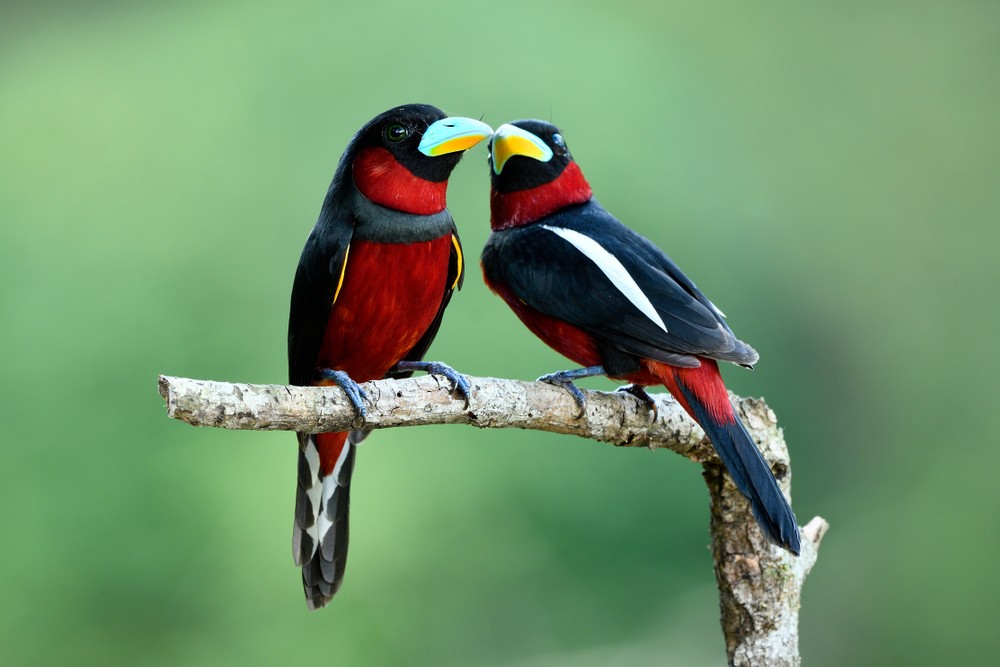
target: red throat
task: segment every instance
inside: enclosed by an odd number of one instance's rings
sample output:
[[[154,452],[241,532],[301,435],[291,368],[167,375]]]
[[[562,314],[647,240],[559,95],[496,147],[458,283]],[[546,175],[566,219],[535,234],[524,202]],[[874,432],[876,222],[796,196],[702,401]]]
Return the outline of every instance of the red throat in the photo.
[[[355,157],[352,167],[355,185],[366,198],[378,205],[407,213],[419,215],[430,215],[446,209],[446,197],[447,181],[433,182],[415,176],[385,148],[365,148]]]
[[[590,187],[576,163],[570,162],[559,177],[548,183],[530,189],[506,193],[491,190],[491,229],[500,230],[534,222],[566,206],[583,203],[590,199],[592,192]]]

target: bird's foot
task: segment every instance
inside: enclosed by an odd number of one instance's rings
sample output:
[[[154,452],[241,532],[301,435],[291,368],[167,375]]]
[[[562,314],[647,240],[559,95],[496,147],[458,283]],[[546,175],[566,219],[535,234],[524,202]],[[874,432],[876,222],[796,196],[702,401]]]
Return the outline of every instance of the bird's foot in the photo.
[[[635,384],[629,384],[619,388],[615,391],[631,394],[640,400],[652,413],[652,421],[655,422],[658,416],[658,408],[656,402],[648,393],[643,385]]]
[[[458,393],[464,399],[465,407],[469,407],[471,388],[468,378],[443,362],[431,361],[399,361],[395,368],[400,371],[422,371],[430,374],[443,376],[452,382],[452,391]]]
[[[537,381],[554,385],[562,388],[569,392],[580,410],[576,416],[577,419],[582,418],[585,413],[587,401],[581,390],[574,384],[573,380],[604,374],[604,369],[600,366],[594,366],[581,369],[562,371],[539,377]]]
[[[325,368],[320,370],[319,374],[321,378],[332,381],[343,390],[345,394],[359,416],[363,418],[367,416],[367,409],[364,404],[363,401],[368,399],[368,395],[354,380],[350,378],[346,372],[332,369]]]

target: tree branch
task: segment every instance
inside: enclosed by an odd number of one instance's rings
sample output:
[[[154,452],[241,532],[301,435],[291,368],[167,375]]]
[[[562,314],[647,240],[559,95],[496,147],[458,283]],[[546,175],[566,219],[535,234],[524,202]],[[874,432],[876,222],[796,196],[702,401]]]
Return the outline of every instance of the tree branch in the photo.
[[[369,397],[367,418],[359,419],[340,388],[239,384],[160,376],[159,393],[166,399],[168,416],[194,425],[246,430],[291,430],[315,432],[437,424],[468,424],[483,428],[519,428],[571,434],[620,446],[667,448],[701,464],[711,498],[711,533],[716,576],[719,585],[723,627],[730,665],[799,665],[797,626],[801,587],[816,560],[819,544],[829,525],[817,516],[803,528],[802,554],[797,558],[765,541],[749,511],[749,504],[732,483],[703,432],[668,394],[654,395],[659,412],[655,422],[644,404],[630,394],[586,391],[587,413],[577,419],[577,406],[567,391],[544,383],[469,377],[472,390],[468,406],[450,394],[447,380],[434,376],[363,383]],[[775,415],[761,399],[730,397],[786,494],[791,476],[787,449]]]

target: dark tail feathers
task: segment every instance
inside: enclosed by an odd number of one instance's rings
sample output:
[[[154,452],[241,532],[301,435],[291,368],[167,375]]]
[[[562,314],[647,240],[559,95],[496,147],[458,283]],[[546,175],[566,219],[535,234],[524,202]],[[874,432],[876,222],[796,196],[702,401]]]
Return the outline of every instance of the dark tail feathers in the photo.
[[[299,473],[293,540],[293,553],[296,564],[302,567],[302,580],[308,607],[315,610],[325,606],[341,586],[346,565],[349,537],[349,501],[350,481],[354,463],[355,447],[368,433],[361,431],[346,433],[325,434],[321,437],[344,439],[337,467],[327,476],[322,474],[315,435],[300,434]]]
[[[772,474],[771,470],[743,425],[734,414],[732,423],[721,423],[712,417],[690,389],[682,383],[678,384],[695,418],[705,431],[739,490],[749,499],[752,511],[765,537],[771,542],[798,556],[800,549],[800,534],[795,516]]]

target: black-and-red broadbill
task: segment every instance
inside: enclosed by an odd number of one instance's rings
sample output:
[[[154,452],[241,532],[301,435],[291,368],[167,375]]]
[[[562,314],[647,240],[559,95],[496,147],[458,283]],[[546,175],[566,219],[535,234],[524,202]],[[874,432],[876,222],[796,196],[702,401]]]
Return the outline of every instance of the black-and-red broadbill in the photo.
[[[470,118],[450,117],[431,105],[413,104],[387,110],[359,129],[343,154],[314,227],[301,254],[292,289],[288,333],[289,382],[293,385],[340,385],[363,416],[365,392],[355,383],[388,377],[404,377],[416,369],[446,375],[467,398],[467,380],[442,363],[420,361],[437,332],[452,293],[462,285],[464,270],[462,249],[453,219],[446,207],[446,182],[464,152],[490,135],[491,127]],[[298,482],[292,552],[300,568],[308,606],[315,610],[327,604],[342,583],[347,556],[349,491],[356,446],[368,433],[364,431],[313,434],[299,433]]]
[[[492,232],[481,257],[484,276],[489,288],[502,297],[526,326],[549,346],[585,368],[557,373],[539,378],[568,388],[583,409],[583,394],[571,383],[574,379],[601,374],[632,383],[628,390],[649,402],[644,386],[663,385],[704,429],[737,487],[747,497],[762,532],[771,542],[797,554],[801,544],[796,520],[770,469],[733,410],[716,362],[723,360],[749,367],[759,359],[756,351],[735,337],[720,311],[661,249],[617,220],[593,198],[591,189],[556,126],[539,120],[521,120],[498,127],[490,142]]]

